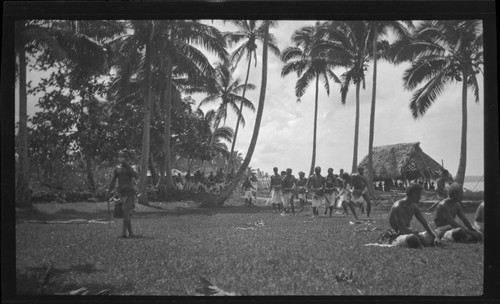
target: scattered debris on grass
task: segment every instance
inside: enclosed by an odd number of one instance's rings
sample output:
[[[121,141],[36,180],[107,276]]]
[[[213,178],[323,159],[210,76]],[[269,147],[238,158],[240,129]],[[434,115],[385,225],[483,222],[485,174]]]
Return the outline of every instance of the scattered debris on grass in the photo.
[[[397,245],[392,244],[388,244],[372,243],[367,243],[369,244],[365,244],[365,246],[369,246],[384,247],[393,247]]]
[[[248,227],[238,227],[235,229],[240,230],[255,230],[255,228],[261,227],[265,226],[265,224],[263,220],[261,219],[253,223],[246,223],[247,226],[250,226]]]
[[[196,291],[198,294],[196,295],[203,296],[236,296],[236,293],[232,292],[228,292],[221,289],[204,278],[200,276],[200,280],[202,285],[204,285],[200,288],[197,288]]]
[[[339,273],[334,275],[336,283],[346,282],[347,283],[352,283],[354,279],[354,273],[352,270],[348,271],[347,271],[344,269],[342,269]]]
[[[54,220],[48,221],[34,220],[30,220],[26,221],[27,223],[44,224],[109,224],[114,222],[109,220],[103,219],[95,219],[97,220],[90,219],[92,220],[84,219],[75,219],[71,220]]]
[[[363,227],[365,228],[355,229],[355,233],[366,231],[369,232],[367,231],[372,231],[380,229],[377,227]]]

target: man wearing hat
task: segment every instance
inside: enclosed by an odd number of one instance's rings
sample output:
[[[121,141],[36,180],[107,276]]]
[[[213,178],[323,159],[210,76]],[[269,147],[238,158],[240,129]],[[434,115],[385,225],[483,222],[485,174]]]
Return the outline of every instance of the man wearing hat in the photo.
[[[120,199],[117,203],[118,214],[123,213],[122,238],[126,238],[128,233],[129,238],[133,237],[131,222],[131,213],[135,206],[136,194],[136,190],[135,185],[137,184],[138,174],[126,161],[131,158],[131,152],[126,149],[119,151],[118,161],[119,159],[119,165],[114,168],[112,180],[109,187],[108,196],[110,196],[114,188],[117,180],[118,184],[117,191]]]

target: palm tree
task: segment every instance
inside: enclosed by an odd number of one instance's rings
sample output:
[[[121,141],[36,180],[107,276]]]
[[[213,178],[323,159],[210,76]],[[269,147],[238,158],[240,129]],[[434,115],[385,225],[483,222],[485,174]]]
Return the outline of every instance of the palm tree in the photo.
[[[374,174],[373,167],[373,150],[374,132],[375,114],[376,96],[377,74],[377,60],[380,56],[377,45],[379,39],[387,34],[388,30],[392,30],[397,40],[403,39],[404,41],[408,34],[407,30],[404,25],[405,24],[412,29],[413,23],[410,21],[370,21],[369,23],[372,33],[372,47],[373,69],[372,99],[371,103],[370,122],[368,158],[368,184],[371,190],[373,187],[373,178]]]
[[[49,62],[63,61],[79,71],[102,71],[106,61],[107,53],[101,42],[90,38],[84,34],[77,32],[75,27],[76,21],[26,20],[18,20],[15,24],[15,52],[18,59],[19,89],[19,129],[18,162],[16,200],[22,207],[31,207],[29,184],[29,167],[27,125],[26,67],[27,66],[26,53],[34,53],[41,50],[41,55]],[[108,33],[107,29],[104,33]]]
[[[245,54],[248,62],[242,98],[245,98],[246,91],[252,59],[252,54],[255,59],[255,67],[257,64],[257,55],[256,51],[257,47],[256,43],[258,40],[263,41],[264,36],[263,23],[258,24],[256,20],[230,20],[227,22],[230,22],[237,27],[236,32],[225,33],[225,36],[229,44],[238,43],[243,40],[245,41],[232,52],[229,59],[235,68]],[[234,152],[235,145],[241,119],[242,119],[243,103],[242,101],[239,108],[240,113],[238,117],[235,129],[234,137],[231,148],[230,155]],[[269,34],[269,42],[268,47],[275,55],[280,56],[280,51],[277,45],[276,39],[273,34]]]
[[[476,103],[479,102],[479,87],[476,75],[482,73],[483,59],[483,44],[482,25],[480,20],[449,20],[445,21],[424,21],[418,25],[412,38],[406,45],[401,45],[394,55],[395,63],[410,59],[413,65],[404,72],[404,87],[409,90],[415,90],[419,84],[425,84],[414,92],[410,104],[410,110],[415,119],[423,116],[427,110],[436,100],[447,84],[455,81],[462,82],[462,127],[459,165],[455,178],[456,182],[463,184],[465,176],[466,166],[467,132],[467,91],[469,87],[473,90]]]
[[[259,103],[252,137],[248,151],[242,164],[239,168],[234,179],[231,182],[215,200],[210,198],[204,201],[200,206],[205,207],[221,206],[233,192],[241,179],[245,173],[253,155],[258,137],[262,115],[264,108],[265,97],[267,81],[267,66],[268,56],[269,34],[269,27],[276,25],[275,21],[267,20],[263,22],[263,29],[264,35],[263,44],[262,67],[261,90],[260,89]]]
[[[318,52],[324,52],[324,55],[338,61],[338,65],[347,68],[347,71],[341,75],[342,79],[341,88],[341,103],[345,104],[349,87],[351,83],[356,84],[356,100],[354,142],[354,146],[352,168],[352,172],[355,172],[358,164],[358,140],[359,136],[360,98],[360,92],[361,84],[365,89],[365,72],[367,67],[367,63],[371,57],[369,46],[370,31],[366,22],[358,21],[338,21],[334,22],[326,22],[323,26],[323,30],[319,32],[319,37],[326,39],[324,42],[321,42],[315,47]]]
[[[255,85],[250,83],[240,84],[239,78],[233,79],[232,71],[230,69],[229,62],[226,61],[225,63],[217,63],[214,76],[206,80],[206,84],[202,89],[209,94],[201,101],[198,107],[221,100],[218,108],[217,108],[215,116],[214,129],[218,129],[221,122],[226,122],[229,106],[242,120],[243,124],[245,123],[240,110],[237,104],[238,102],[242,105],[254,112],[255,109],[251,101],[243,97],[238,95],[242,91],[249,89],[251,90],[255,89]],[[213,143],[215,138],[213,134],[210,143],[210,147]]]
[[[318,37],[318,32],[321,28],[319,22],[314,26],[307,26],[300,29],[296,30],[292,36],[292,40],[296,46],[286,48],[282,54],[282,59],[285,63],[282,69],[282,75],[283,77],[292,72],[296,72],[299,78],[296,84],[295,91],[299,101],[312,81],[315,80],[315,101],[314,120],[313,143],[312,159],[311,163],[310,176],[314,172],[316,153],[317,118],[318,104],[319,80],[322,78],[325,89],[329,96],[329,77],[338,83],[342,82],[332,70],[337,64],[328,57],[321,54],[316,54],[311,52],[317,44],[322,41]]]

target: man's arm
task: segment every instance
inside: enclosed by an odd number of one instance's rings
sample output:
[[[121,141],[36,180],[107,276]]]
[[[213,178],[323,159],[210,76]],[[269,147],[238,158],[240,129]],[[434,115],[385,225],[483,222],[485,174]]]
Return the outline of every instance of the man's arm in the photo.
[[[422,225],[427,232],[432,234],[433,236],[434,234],[435,239],[439,241],[440,239],[438,235],[435,231],[436,230],[432,229],[418,207],[418,206],[415,205],[414,208],[414,214],[416,218]]]
[[[457,203],[457,215],[462,221],[463,222],[467,229],[471,230],[475,230],[472,226],[469,221],[465,215],[462,207],[460,203]]]

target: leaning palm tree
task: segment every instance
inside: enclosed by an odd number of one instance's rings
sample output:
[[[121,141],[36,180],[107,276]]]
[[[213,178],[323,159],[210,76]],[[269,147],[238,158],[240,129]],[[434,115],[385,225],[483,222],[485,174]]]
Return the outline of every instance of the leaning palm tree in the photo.
[[[356,88],[355,130],[354,131],[354,144],[352,168],[352,172],[355,172],[358,164],[358,148],[359,128],[360,106],[360,92],[361,84],[365,90],[365,72],[367,67],[367,63],[371,57],[369,38],[370,31],[366,22],[358,21],[331,21],[323,24],[323,29],[318,32],[319,36],[326,41],[318,43],[315,49],[319,52],[324,52],[324,55],[338,61],[339,66],[345,67],[348,70],[341,75],[342,81],[340,90],[341,94],[341,101],[345,106],[348,91],[351,84],[355,84]]]
[[[317,34],[321,27],[319,23],[314,26],[307,26],[296,30],[292,36],[292,40],[296,46],[286,48],[282,53],[281,59],[286,63],[282,69],[282,77],[296,71],[299,78],[296,84],[295,91],[299,101],[312,81],[315,81],[315,97],[314,120],[312,158],[311,162],[310,175],[314,172],[316,153],[317,118],[318,106],[319,80],[322,79],[324,87],[328,95],[330,91],[329,86],[329,78],[338,83],[342,82],[332,70],[337,64],[328,57],[320,53],[316,54],[312,51],[317,44],[321,42]]]
[[[465,177],[466,165],[467,135],[467,89],[471,88],[474,93],[476,103],[479,102],[479,87],[476,75],[482,73],[483,59],[483,45],[482,24],[480,20],[448,20],[446,21],[424,21],[417,26],[411,40],[405,45],[400,46],[394,56],[395,63],[411,59],[412,65],[404,72],[404,87],[409,90],[415,90],[419,84],[424,83],[423,87],[416,90],[410,102],[410,110],[415,119],[423,116],[427,110],[436,100],[447,84],[455,81],[462,82],[462,128],[459,164],[455,180],[462,185]]]
[[[204,201],[200,206],[205,207],[221,206],[230,196],[236,188],[239,182],[245,173],[253,155],[256,145],[259,133],[264,107],[265,97],[267,82],[267,66],[268,56],[269,34],[269,27],[276,25],[276,22],[271,20],[265,20],[263,26],[264,37],[263,42],[262,65],[262,74],[259,101],[253,133],[247,153],[243,162],[236,173],[235,177],[219,196],[215,199],[210,198]]]
[[[376,96],[377,76],[377,59],[380,57],[378,45],[378,40],[387,34],[390,29],[395,36],[396,40],[405,40],[408,35],[408,31],[404,24],[410,28],[414,27],[412,21],[369,21],[369,26],[371,27],[372,45],[373,71],[372,98],[371,104],[370,123],[368,157],[368,184],[371,190],[373,187],[373,178],[374,174],[373,167],[373,147],[374,135],[375,113]]]
[[[257,66],[257,55],[256,51],[257,47],[256,41],[263,41],[264,35],[263,27],[265,23],[261,22],[259,23],[255,20],[229,20],[229,22],[236,26],[237,30],[234,32],[225,33],[225,36],[230,46],[234,43],[238,43],[243,40],[245,41],[232,52],[229,59],[235,68],[245,54],[248,62],[242,98],[245,98],[246,88],[248,81],[251,66],[252,56],[255,58],[255,66]],[[240,113],[238,117],[235,129],[234,137],[231,148],[230,155],[234,152],[235,145],[240,123],[242,119],[243,103],[241,103],[239,109]],[[269,41],[268,47],[275,55],[280,56],[280,51],[277,45],[276,39],[273,34],[269,34]]]

